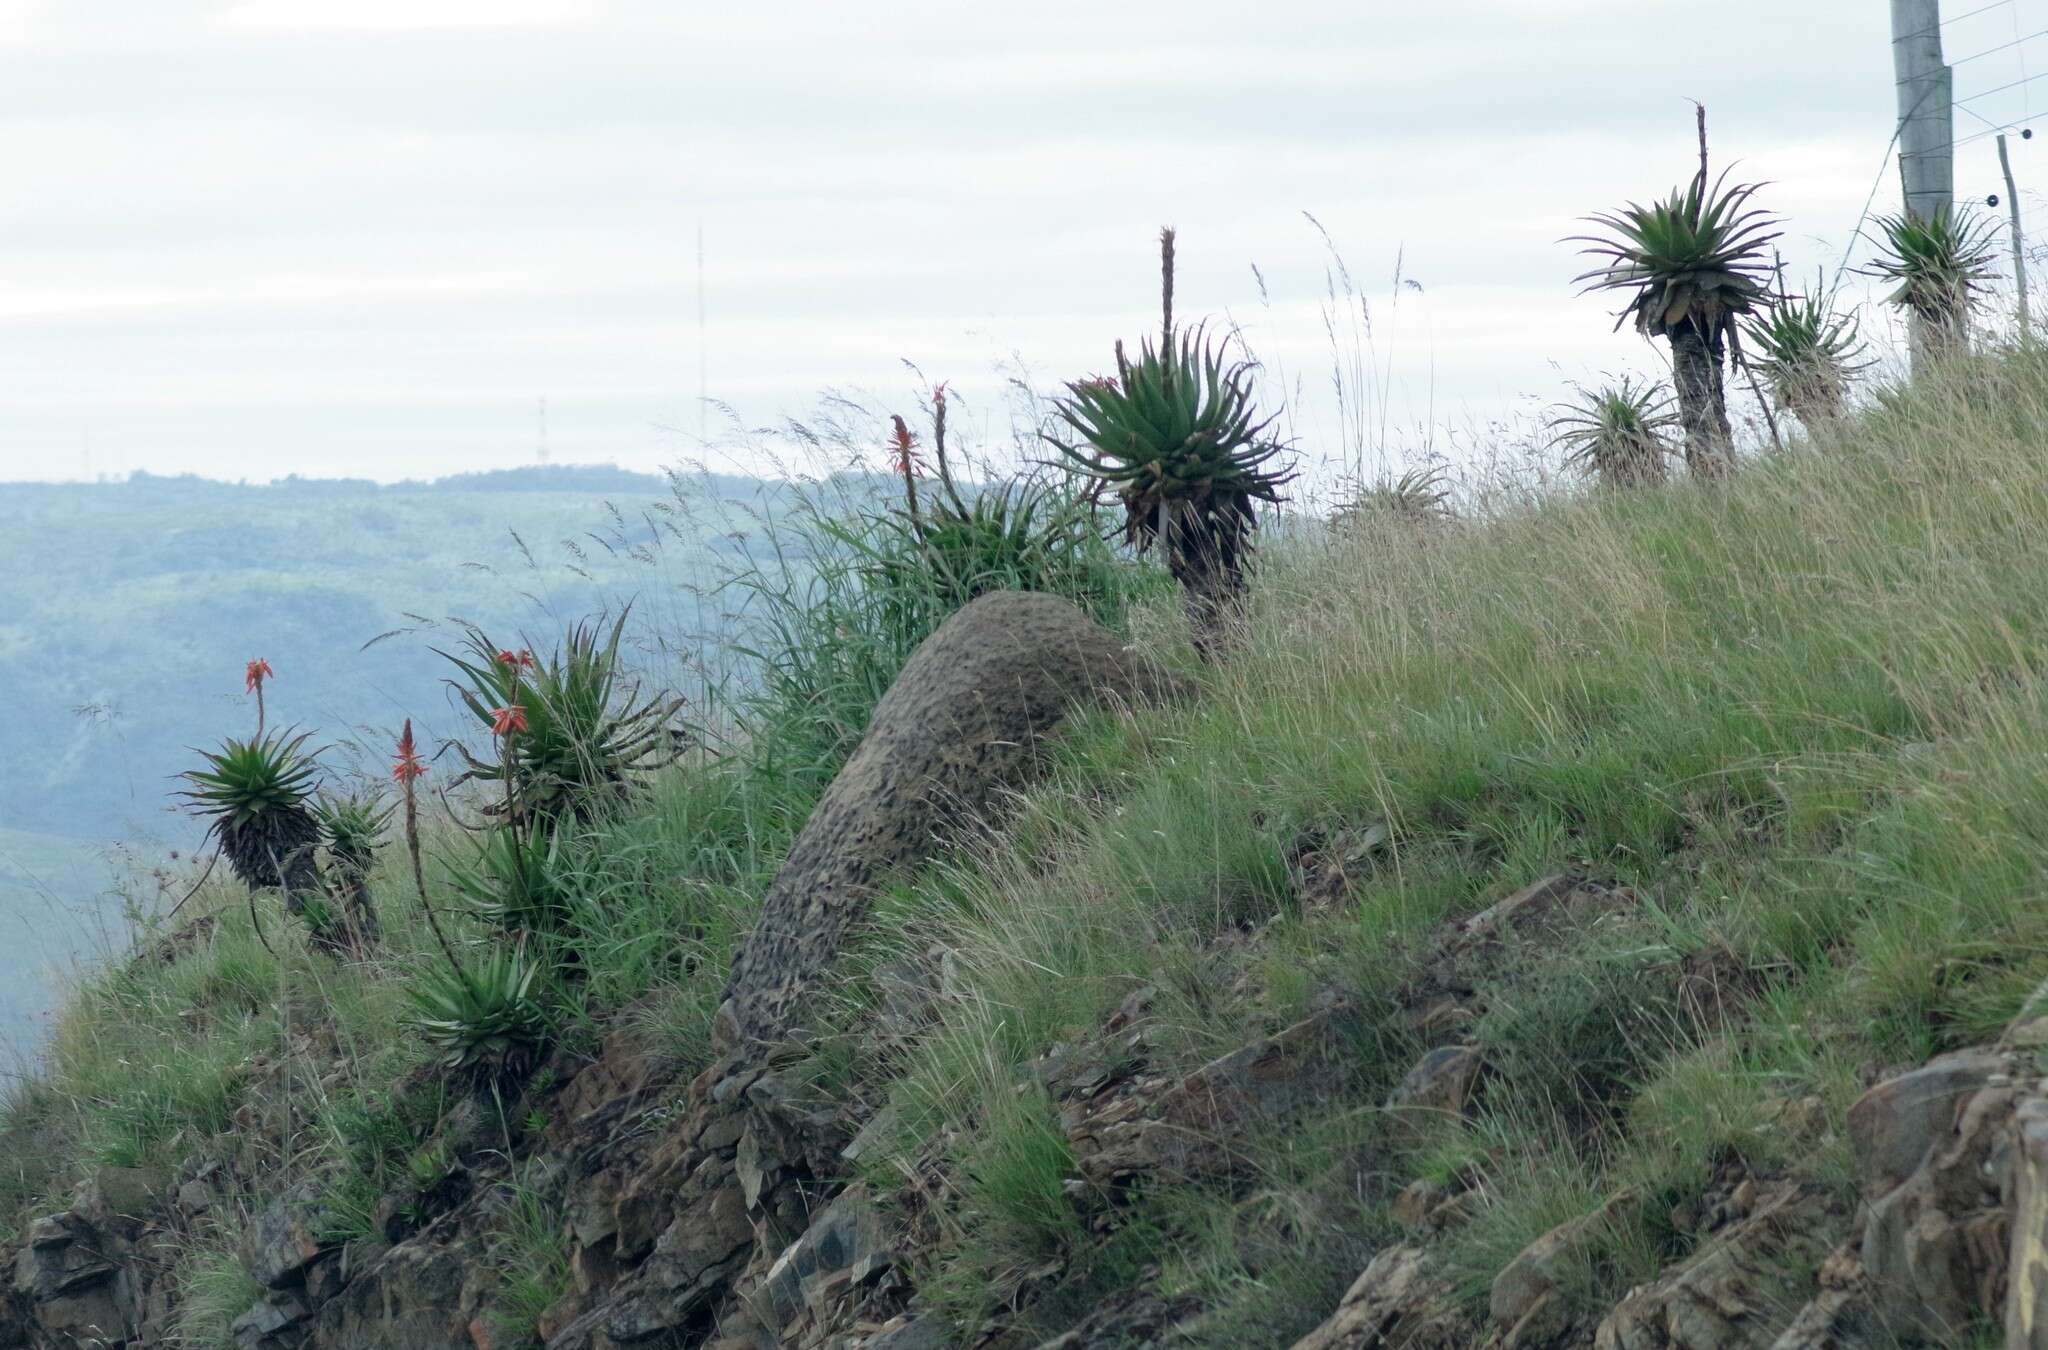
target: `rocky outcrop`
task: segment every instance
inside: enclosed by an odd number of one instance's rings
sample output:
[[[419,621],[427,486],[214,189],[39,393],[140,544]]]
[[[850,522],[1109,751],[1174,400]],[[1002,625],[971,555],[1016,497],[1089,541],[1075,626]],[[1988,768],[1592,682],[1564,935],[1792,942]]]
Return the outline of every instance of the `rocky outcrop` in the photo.
[[[713,1049],[721,1058],[693,1085],[694,1108],[647,1155],[616,1151],[575,1189],[580,1310],[565,1321],[551,1346],[605,1346],[707,1334],[723,1308],[745,1306],[764,1336],[788,1331],[776,1319],[796,1313],[787,1287],[780,1302],[767,1292],[844,1244],[816,1231],[854,1133],[833,1104],[815,1102],[774,1070],[775,1051],[801,1023],[800,1004],[865,909],[877,883],[928,855],[949,829],[971,819],[1032,773],[1044,741],[1074,706],[1094,699],[1155,697],[1171,692],[1171,681],[1064,600],[1042,595],[998,591],[971,602],[922,644],[879,705],[860,745],[820,801],[766,894],[761,920],[734,963],[714,1029]],[[815,1326],[833,1321],[814,1289],[803,1292],[804,1318]],[[861,1293],[877,1268],[843,1272],[846,1294]]]
[[[1847,1224],[1844,1209],[1824,1188],[1786,1181],[1761,1189],[1752,1180],[1734,1189],[1729,1204],[1741,1214],[1675,1267],[1649,1285],[1631,1292],[1597,1327],[1595,1350],[1769,1350],[1784,1329],[1789,1314],[1807,1295],[1803,1274],[1818,1267]]]
[[[1357,1011],[1342,1003],[1180,1076],[1137,1074],[1094,1085],[1065,1106],[1061,1120],[1084,1180],[1107,1189],[1138,1176],[1165,1182],[1183,1182],[1229,1170],[1250,1133],[1274,1125],[1307,1104],[1325,1099],[1342,1088],[1350,1068],[1344,1036]]]
[[[1462,1350],[1479,1342],[1479,1333],[1457,1309],[1449,1284],[1434,1272],[1428,1254],[1418,1247],[1393,1247],[1378,1254],[1345,1295],[1337,1311],[1321,1326],[1297,1342],[1292,1350]]]
[[[1068,602],[1045,594],[993,591],[966,605],[920,645],[880,703],[858,748],[821,798],[765,897],[761,920],[734,963],[716,1025],[714,1049],[723,1055],[747,1057],[784,1040],[796,1021],[803,993],[831,960],[849,926],[863,914],[874,885],[891,871],[928,855],[946,825],[958,825],[987,809],[999,791],[1025,778],[1043,740],[1076,704],[1099,699],[1152,697],[1168,692],[1169,679]]]

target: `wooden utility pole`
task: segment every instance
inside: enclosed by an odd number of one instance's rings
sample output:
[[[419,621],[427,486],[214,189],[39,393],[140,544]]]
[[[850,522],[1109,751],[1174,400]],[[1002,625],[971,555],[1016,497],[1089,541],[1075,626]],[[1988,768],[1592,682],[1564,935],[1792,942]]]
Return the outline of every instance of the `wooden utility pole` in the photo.
[[[1951,205],[1953,190],[1953,125],[1952,76],[1942,54],[1939,0],[1891,0],[1892,42],[1899,127],[1898,143],[1905,212],[1916,219],[1928,219]]]
[[[2031,342],[2028,291],[2020,202],[2009,158],[2006,135],[2001,131],[1996,138],[1999,159],[2005,182],[2010,224],[2010,242],[2012,250],[2021,343],[2027,344]]]
[[[1898,124],[1897,136],[1904,212],[1910,219],[1927,220],[1950,209],[1953,193],[1953,119],[1952,74],[1942,55],[1939,0],[1891,0],[1892,45]],[[1916,374],[1937,344],[1924,321],[1916,316],[1910,322],[1911,347]]]

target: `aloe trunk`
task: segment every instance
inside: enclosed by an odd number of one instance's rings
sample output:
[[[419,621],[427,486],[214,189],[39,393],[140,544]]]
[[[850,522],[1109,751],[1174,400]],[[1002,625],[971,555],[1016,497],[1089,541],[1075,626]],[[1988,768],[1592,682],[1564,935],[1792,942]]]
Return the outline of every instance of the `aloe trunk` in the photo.
[[[381,937],[381,930],[367,876],[367,869],[351,860],[337,859],[335,869],[336,890],[343,910],[341,924],[355,947],[364,948],[377,944]]]
[[[1193,503],[1168,501],[1160,504],[1161,530],[1169,572],[1181,588],[1192,641],[1199,656],[1211,663],[1224,657],[1236,646],[1243,631],[1248,588],[1246,574],[1248,535],[1233,514],[1209,514]]]
[[[1839,423],[1845,414],[1844,400],[1841,391],[1829,384],[1816,381],[1812,386],[1788,392],[1784,404],[1810,432],[1818,432]]]
[[[1674,382],[1684,434],[1684,452],[1689,470],[1700,477],[1721,477],[1731,469],[1732,431],[1726,414],[1721,345],[1711,340],[1689,321],[1672,328],[1668,335],[1673,354]]]

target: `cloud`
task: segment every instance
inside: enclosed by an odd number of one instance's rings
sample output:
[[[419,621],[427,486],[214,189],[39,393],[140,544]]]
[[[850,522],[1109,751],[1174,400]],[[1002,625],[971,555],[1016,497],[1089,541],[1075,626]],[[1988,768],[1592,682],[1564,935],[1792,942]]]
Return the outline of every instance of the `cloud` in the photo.
[[[43,7],[41,0],[0,0],[0,47],[19,45],[28,41],[38,13]]]
[[[1768,24],[1775,37],[1739,62],[1672,71],[1642,53],[1685,49],[1683,13],[1624,0],[1443,0],[1401,6],[1267,0],[1250,32],[1235,0],[1102,7],[1097,0],[961,7],[920,0],[695,7],[656,0],[0,0],[0,35],[33,28],[32,47],[0,45],[0,150],[14,189],[0,204],[0,475],[68,471],[88,427],[95,465],[267,476],[322,463],[390,477],[527,457],[537,397],[561,446],[644,464],[673,450],[650,426],[695,423],[698,362],[751,424],[807,411],[821,386],[903,392],[902,356],[996,408],[997,363],[1019,352],[1049,380],[1100,368],[1112,342],[1154,322],[1157,226],[1180,226],[1182,310],[1241,321],[1276,371],[1323,399],[1333,360],[1322,320],[1330,259],[1299,211],[1313,209],[1370,295],[1383,371],[1393,359],[1392,421],[1484,419],[1601,369],[1654,366],[1662,357],[1568,283],[1584,264],[1561,240],[1586,212],[1669,190],[1694,164],[1691,96],[1709,104],[1716,166],[1769,182],[1794,276],[1836,263],[1877,173],[1894,114],[1882,7],[1849,1],[1726,0],[1730,29]],[[2047,42],[1959,67],[1959,92],[1999,89]],[[1999,186],[1988,142],[1958,153],[1959,196]],[[1393,310],[1388,281],[1397,255],[1429,291]],[[1956,58],[2011,40],[1971,19],[1956,31]],[[2025,112],[2029,86],[1973,106],[2002,121]],[[697,329],[696,235],[707,242],[708,328]],[[2042,138],[2013,146],[2022,183],[2042,178],[2032,161]]]
[[[215,22],[226,27],[270,29],[361,31],[379,32],[580,26],[601,16],[599,0],[243,0],[216,15]],[[0,0],[0,32],[4,32],[5,0]]]

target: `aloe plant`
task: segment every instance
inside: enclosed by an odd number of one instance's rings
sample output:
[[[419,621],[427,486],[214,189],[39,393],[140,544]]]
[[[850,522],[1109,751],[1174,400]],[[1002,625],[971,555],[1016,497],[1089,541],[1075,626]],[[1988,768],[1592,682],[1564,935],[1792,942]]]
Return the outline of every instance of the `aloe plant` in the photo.
[[[1353,533],[1392,524],[1427,533],[1455,520],[1451,505],[1452,489],[1443,471],[1423,466],[1372,482],[1355,482],[1333,508],[1330,519],[1331,527],[1341,532]]]
[[[331,878],[346,911],[346,921],[361,941],[374,942],[381,934],[368,878],[394,808],[374,792],[360,791],[342,795],[322,795],[311,807],[330,860]]]
[[[1931,354],[1951,353],[1967,345],[1970,316],[1986,286],[1997,270],[1993,222],[1971,211],[1945,208],[1929,216],[1891,215],[1878,218],[1881,254],[1864,273],[1899,283],[1887,300],[1909,311],[1915,321],[1915,341]]]
[[[292,914],[305,914],[308,901],[322,896],[325,888],[316,856],[321,827],[310,803],[319,773],[317,754],[304,748],[312,733],[282,730],[244,740],[229,738],[218,751],[198,751],[206,766],[181,775],[191,786],[178,794],[191,812],[209,821],[207,834],[216,841],[234,876],[253,889],[274,889],[282,893]]]
[[[1857,359],[1862,350],[1855,316],[1837,311],[1831,295],[1818,292],[1802,298],[1783,298],[1765,314],[1746,323],[1743,330],[1750,349],[1749,363],[1766,382],[1776,403],[1811,429],[1831,424],[1843,416],[1849,379],[1864,366]]]
[[[450,681],[461,701],[500,744],[497,757],[483,760],[460,748],[466,771],[455,781],[478,780],[501,785],[504,795],[492,812],[517,820],[559,820],[585,816],[623,798],[647,773],[674,760],[680,733],[670,723],[685,701],[676,696],[646,692],[626,675],[618,655],[627,614],[623,611],[606,632],[595,623],[578,623],[554,653],[538,659],[529,651],[499,649],[480,632],[469,633],[467,655],[440,654],[458,669],[461,678]]]
[[[1121,340],[1116,345],[1116,377],[1072,381],[1056,404],[1055,428],[1044,433],[1047,441],[1106,490],[1114,490],[1124,507],[1123,537],[1141,551],[1159,548],[1183,593],[1195,644],[1204,657],[1213,660],[1226,648],[1242,608],[1259,502],[1278,503],[1280,488],[1295,476],[1274,467],[1288,447],[1268,434],[1273,418],[1260,418],[1253,396],[1254,363],[1228,359],[1228,340],[1209,341],[1201,325],[1186,333],[1176,329],[1172,315],[1174,234],[1162,231],[1163,319],[1158,343],[1142,342],[1137,360],[1128,360]]]
[[[1546,422],[1554,446],[1563,449],[1565,463],[1596,475],[1602,485],[1617,488],[1647,486],[1665,481],[1667,458],[1671,451],[1668,434],[1678,423],[1671,395],[1657,384],[1638,376],[1625,376],[1616,381],[1593,389],[1579,388],[1574,399],[1554,406]]]
[[[1584,291],[1622,291],[1630,297],[1617,318],[1616,329],[1632,320],[1644,337],[1665,339],[1670,345],[1688,467],[1704,476],[1725,473],[1732,463],[1732,433],[1726,413],[1724,366],[1730,344],[1739,344],[1736,321],[1769,305],[1775,217],[1750,203],[1761,184],[1727,185],[1725,173],[1709,188],[1703,169],[1690,185],[1647,207],[1632,203],[1619,211],[1587,217],[1607,233],[1571,237],[1588,246],[1580,251],[1606,261],[1576,278]]]
[[[459,967],[435,968],[410,992],[415,1023],[446,1069],[484,1074],[517,1071],[547,1038],[547,1018],[534,989],[540,968],[509,946],[500,946],[466,970]]]

